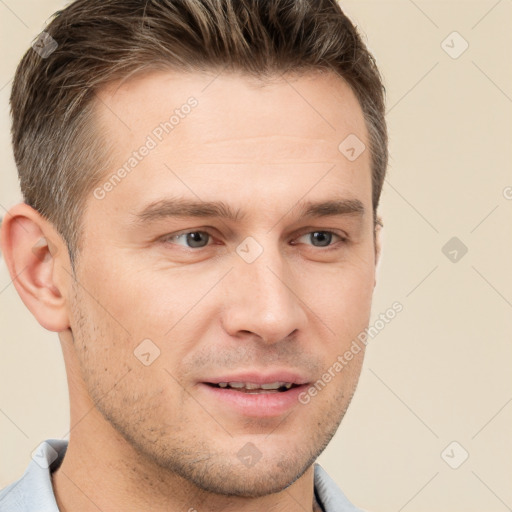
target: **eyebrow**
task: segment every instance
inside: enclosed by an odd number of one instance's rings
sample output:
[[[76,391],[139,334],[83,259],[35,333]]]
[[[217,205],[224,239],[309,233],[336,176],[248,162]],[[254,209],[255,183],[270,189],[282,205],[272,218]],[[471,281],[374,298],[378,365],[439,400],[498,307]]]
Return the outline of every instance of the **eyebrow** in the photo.
[[[230,220],[236,222],[245,218],[246,214],[239,209],[234,209],[223,201],[199,201],[180,198],[167,198],[152,203],[143,208],[139,213],[135,214],[135,222],[143,224],[174,217],[218,218]],[[334,199],[318,202],[305,201],[297,203],[289,212],[296,208],[300,218],[317,218],[331,216],[343,216],[347,215],[364,216],[365,208],[362,202],[357,199]]]

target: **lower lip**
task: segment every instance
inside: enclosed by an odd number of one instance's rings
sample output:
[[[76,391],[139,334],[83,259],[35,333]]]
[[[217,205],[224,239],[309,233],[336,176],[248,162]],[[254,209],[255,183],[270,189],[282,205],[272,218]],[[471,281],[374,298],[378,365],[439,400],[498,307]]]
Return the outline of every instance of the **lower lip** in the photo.
[[[227,388],[220,388],[201,383],[200,388],[206,393],[209,400],[213,399],[227,406],[240,414],[245,416],[265,418],[280,416],[289,411],[295,406],[299,404],[298,398],[301,392],[305,391],[309,385],[301,385],[284,392],[264,393],[246,393]]]

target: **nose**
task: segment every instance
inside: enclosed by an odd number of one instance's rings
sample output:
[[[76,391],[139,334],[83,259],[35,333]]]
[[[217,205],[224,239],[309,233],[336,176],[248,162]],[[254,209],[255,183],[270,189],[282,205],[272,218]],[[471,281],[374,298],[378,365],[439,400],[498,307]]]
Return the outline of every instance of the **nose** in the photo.
[[[280,253],[279,249],[266,246],[261,254],[256,260],[249,263],[234,253],[234,267],[224,285],[226,301],[222,316],[222,323],[226,332],[235,337],[239,337],[252,335],[257,337],[263,342],[269,344],[276,343],[289,337],[296,331],[303,329],[307,323],[306,306],[302,299],[299,280]]]

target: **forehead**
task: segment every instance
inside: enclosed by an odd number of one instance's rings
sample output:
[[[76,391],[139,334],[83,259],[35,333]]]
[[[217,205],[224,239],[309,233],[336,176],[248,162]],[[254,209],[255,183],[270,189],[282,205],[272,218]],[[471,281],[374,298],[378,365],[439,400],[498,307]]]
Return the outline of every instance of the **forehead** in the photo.
[[[182,73],[170,72],[155,72],[132,79],[111,84],[99,92],[96,108],[100,126],[111,142],[124,144],[129,142],[138,143],[140,135],[149,134],[158,126],[173,121],[173,135],[180,134],[180,146],[194,145],[196,150],[208,150],[207,143],[214,143],[227,149],[232,146],[229,135],[239,140],[253,138],[244,146],[254,154],[261,154],[262,147],[258,147],[256,137],[289,136],[291,144],[299,145],[310,140],[324,153],[327,148],[337,150],[339,138],[354,132],[363,140],[367,135],[361,108],[352,90],[342,78],[330,72],[312,72],[299,75],[284,75],[264,80],[235,73]],[[185,123],[183,117],[188,117],[187,102],[194,101],[198,103],[190,116],[192,121]],[[277,147],[282,147],[282,141],[278,142]],[[172,119],[174,113],[179,119]]]
[[[359,158],[351,161],[343,152],[345,139],[359,141],[361,147],[368,146],[366,128],[362,111],[352,90],[343,79],[331,73],[314,73],[276,77],[265,82],[233,73],[181,73],[158,72],[113,84],[99,92],[96,107],[99,134],[108,144],[112,163],[104,179],[123,168],[122,179],[109,188],[108,203],[132,204],[135,199],[154,203],[167,189],[174,194],[233,201],[238,197],[242,202],[255,199],[260,192],[274,201],[282,193],[297,194],[320,179],[322,183],[316,189],[348,186],[353,188],[352,192],[370,198],[371,180],[369,151],[363,151]]]

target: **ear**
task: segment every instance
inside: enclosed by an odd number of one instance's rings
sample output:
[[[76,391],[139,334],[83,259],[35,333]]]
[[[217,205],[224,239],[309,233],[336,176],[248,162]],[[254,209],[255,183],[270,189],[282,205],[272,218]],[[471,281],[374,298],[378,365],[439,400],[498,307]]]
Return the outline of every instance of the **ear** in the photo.
[[[69,318],[66,299],[71,279],[71,265],[65,242],[53,226],[35,210],[23,202],[13,207],[3,219],[0,240],[3,254],[14,285],[23,302],[42,326],[51,331],[59,332],[69,328]]]
[[[375,258],[375,265],[376,269],[375,276],[377,275],[377,271],[381,260],[382,242],[383,242],[382,237],[383,222],[380,216],[377,216],[376,218],[374,230]],[[375,278],[374,287],[377,283],[376,277]]]

